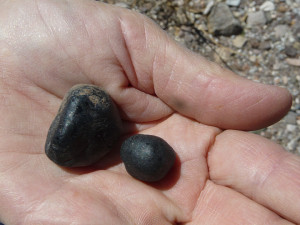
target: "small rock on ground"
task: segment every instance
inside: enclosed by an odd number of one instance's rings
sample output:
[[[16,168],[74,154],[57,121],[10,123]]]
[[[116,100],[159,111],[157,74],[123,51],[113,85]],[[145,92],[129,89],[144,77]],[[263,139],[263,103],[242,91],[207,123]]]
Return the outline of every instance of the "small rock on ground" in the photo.
[[[296,49],[292,46],[286,46],[285,49],[285,54],[288,56],[293,58],[297,56],[297,49]]]
[[[214,0],[210,0],[207,4],[205,8],[203,13],[204,15],[208,15],[213,7],[214,5]]]
[[[235,6],[236,7],[240,5],[241,0],[226,0],[226,4],[230,6]]]
[[[247,40],[244,36],[240,35],[236,37],[233,41],[233,45],[238,48],[241,48],[246,44]]]
[[[260,7],[260,10],[265,11],[271,11],[275,10],[275,6],[273,2],[269,1],[264,2]]]
[[[267,20],[263,11],[258,11],[256,12],[250,12],[248,15],[247,22],[247,26],[250,27],[261,25],[262,25],[266,24]]]
[[[275,33],[275,37],[280,38],[286,35],[289,31],[289,27],[287,25],[283,24],[279,25],[277,25],[274,29]]]
[[[284,117],[284,121],[288,124],[291,124],[296,125],[297,123],[297,118],[296,120],[297,114],[294,112],[290,112]]]
[[[221,35],[228,36],[236,34],[240,34],[243,30],[243,29],[240,22],[235,18],[227,5],[223,3],[219,3],[213,7],[211,13],[209,14],[208,21],[208,28],[209,32],[216,36]]]

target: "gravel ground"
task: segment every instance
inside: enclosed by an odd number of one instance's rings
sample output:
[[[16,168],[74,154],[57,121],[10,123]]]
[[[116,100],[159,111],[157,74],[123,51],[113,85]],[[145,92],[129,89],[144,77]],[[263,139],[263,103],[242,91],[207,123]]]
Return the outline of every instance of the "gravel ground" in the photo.
[[[254,81],[285,87],[290,91],[293,97],[293,105],[288,114],[279,122],[269,127],[255,132],[279,143],[290,152],[300,155],[300,30],[300,0],[275,0],[271,1],[259,0],[254,1],[236,0],[217,1],[207,0],[133,0],[105,0],[101,1],[140,12],[151,18],[157,23],[177,41],[188,48],[232,70],[238,74]]]

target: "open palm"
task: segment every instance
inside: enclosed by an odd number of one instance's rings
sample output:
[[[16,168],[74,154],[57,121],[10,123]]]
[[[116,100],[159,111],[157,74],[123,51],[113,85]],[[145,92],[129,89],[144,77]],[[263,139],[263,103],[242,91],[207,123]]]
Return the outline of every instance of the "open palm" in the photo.
[[[230,72],[179,46],[149,20],[136,13],[87,0],[58,1],[44,0],[22,0],[16,1],[1,1],[0,6],[0,56],[0,111],[0,221],[10,225],[17,224],[182,224],[285,224],[300,223],[300,182],[300,160],[295,156],[288,154],[277,145],[261,137],[240,130],[258,129],[277,121],[286,113],[290,106],[290,96],[285,90],[248,81],[236,76]],[[178,156],[174,167],[163,181],[150,184],[141,182],[129,176],[120,160],[117,148],[95,165],[84,168],[65,169],[53,164],[44,153],[44,145],[48,129],[57,112],[63,96],[69,88],[78,83],[88,83],[97,85],[108,91],[119,107],[124,123],[124,136],[136,133],[146,133],[163,137],[174,149]]]

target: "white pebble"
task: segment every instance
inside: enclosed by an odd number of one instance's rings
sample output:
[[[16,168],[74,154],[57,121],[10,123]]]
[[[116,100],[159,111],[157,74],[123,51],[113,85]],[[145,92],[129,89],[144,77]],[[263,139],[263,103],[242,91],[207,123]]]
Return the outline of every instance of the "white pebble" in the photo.
[[[241,1],[239,0],[226,0],[226,4],[230,6],[239,6]]]
[[[260,10],[265,11],[274,11],[275,10],[275,6],[274,3],[271,2],[271,1],[267,1],[265,2],[260,6]]]
[[[212,0],[208,2],[205,9],[203,13],[204,15],[208,15],[212,8],[214,4],[214,0]]]
[[[296,125],[288,124],[287,124],[286,128],[288,132],[292,132],[291,133],[296,131],[297,126]]]

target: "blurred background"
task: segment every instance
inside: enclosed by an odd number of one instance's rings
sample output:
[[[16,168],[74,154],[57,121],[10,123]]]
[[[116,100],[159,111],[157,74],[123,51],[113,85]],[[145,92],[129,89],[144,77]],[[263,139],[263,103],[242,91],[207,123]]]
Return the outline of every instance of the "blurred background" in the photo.
[[[293,105],[288,114],[279,122],[269,127],[254,132],[277,142],[289,151],[300,155],[300,30],[300,0],[275,0],[271,1],[259,0],[254,1],[238,0],[173,0],[100,0],[100,1],[137,11],[151,18],[163,29],[178,42],[195,52],[201,54],[212,61],[216,62],[242,76],[255,81],[285,87],[290,91],[293,97]]]

